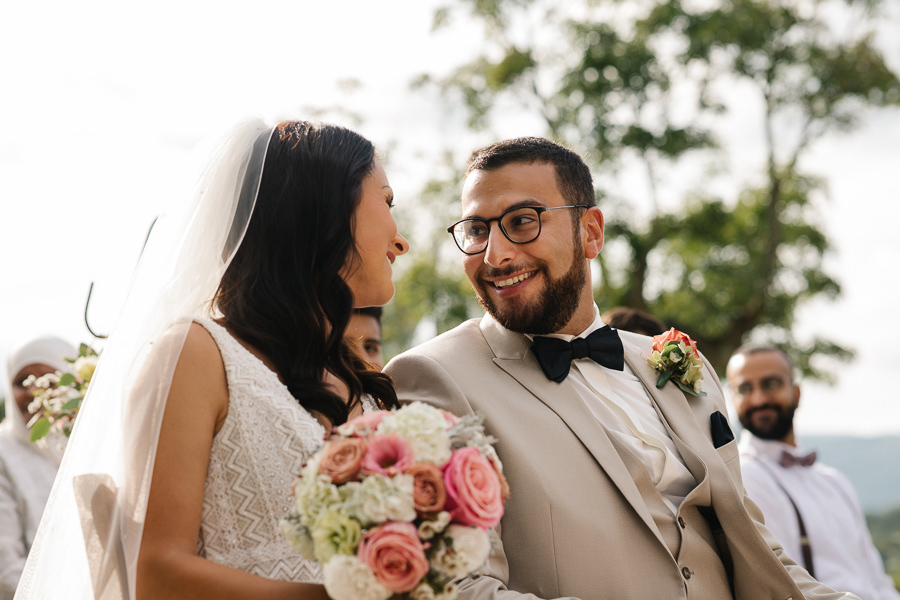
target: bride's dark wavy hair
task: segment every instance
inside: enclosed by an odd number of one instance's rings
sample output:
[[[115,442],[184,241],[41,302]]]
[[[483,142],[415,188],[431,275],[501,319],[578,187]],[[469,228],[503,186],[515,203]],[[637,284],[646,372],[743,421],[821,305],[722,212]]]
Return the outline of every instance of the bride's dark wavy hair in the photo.
[[[399,406],[389,377],[367,366],[350,348],[343,335],[353,308],[353,294],[339,273],[345,265],[356,263],[359,257],[352,235],[355,211],[360,200],[363,179],[374,170],[375,154],[372,142],[352,131],[338,126],[286,120],[276,127],[269,140],[255,206],[242,241],[222,279],[214,303],[222,315],[221,323],[240,339],[248,343],[270,360],[292,395],[305,409],[322,414],[334,425],[344,423],[364,392],[373,395],[385,409]],[[322,376],[327,370],[346,383],[351,396],[348,403],[326,387]]]

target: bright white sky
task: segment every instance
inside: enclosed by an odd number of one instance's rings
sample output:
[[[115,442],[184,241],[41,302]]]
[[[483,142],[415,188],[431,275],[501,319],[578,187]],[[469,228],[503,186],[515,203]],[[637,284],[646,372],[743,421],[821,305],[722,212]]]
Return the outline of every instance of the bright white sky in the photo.
[[[40,333],[57,333],[73,342],[92,341],[81,319],[89,282],[96,281],[90,319],[96,330],[110,330],[151,220],[169,204],[183,198],[195,173],[190,151],[202,138],[219,134],[238,119],[258,114],[269,119],[314,117],[309,108],[342,106],[366,117],[362,125],[331,111],[326,119],[357,128],[383,150],[391,148],[387,169],[399,203],[413,203],[430,163],[412,158],[454,144],[468,152],[474,146],[469,135],[455,128],[435,104],[408,91],[408,81],[415,72],[442,72],[460,60],[472,42],[463,32],[429,34],[433,0],[336,0],[329,2],[262,0],[240,8],[223,2],[162,0],[141,5],[113,0],[5,2],[0,10],[0,190],[0,298],[0,355],[4,356],[17,343]],[[893,316],[897,310],[900,204],[897,182],[900,163],[900,110],[872,117],[858,133],[826,140],[808,164],[830,178],[832,199],[821,216],[837,250],[828,265],[846,289],[842,301],[810,307],[799,316],[803,335],[827,335],[858,350],[858,360],[841,371],[836,388],[806,383],[797,425],[799,433],[900,434],[900,417]],[[505,124],[504,136],[537,134],[531,123]],[[343,90],[337,83],[353,77],[364,84],[356,91]],[[900,69],[900,41],[890,49],[894,66]]]

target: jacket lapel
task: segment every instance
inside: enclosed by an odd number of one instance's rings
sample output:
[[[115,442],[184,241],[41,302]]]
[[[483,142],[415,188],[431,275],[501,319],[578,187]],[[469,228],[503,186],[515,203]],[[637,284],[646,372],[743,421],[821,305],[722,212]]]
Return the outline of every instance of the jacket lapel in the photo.
[[[531,343],[526,336],[507,330],[488,315],[481,320],[481,331],[495,355],[494,362],[517,381],[558,416],[588,450],[641,518],[654,533],[661,543],[665,542],[634,480],[609,437],[608,433],[592,410],[593,400],[585,398],[580,401],[572,401],[572,396],[579,396],[577,389],[566,382],[557,383],[547,379],[530,349]]]
[[[646,344],[646,338],[620,332],[625,352],[625,359],[648,393],[655,408],[675,445],[678,449],[686,465],[698,483],[691,496],[709,494],[707,484],[708,469],[702,455],[708,445],[709,452],[715,452],[709,431],[709,417],[715,409],[707,407],[708,402],[703,398],[689,397],[674,384],[670,382],[660,389],[655,386],[659,374],[646,362],[650,351],[649,347],[643,348],[640,343]],[[703,505],[703,498],[696,498]]]

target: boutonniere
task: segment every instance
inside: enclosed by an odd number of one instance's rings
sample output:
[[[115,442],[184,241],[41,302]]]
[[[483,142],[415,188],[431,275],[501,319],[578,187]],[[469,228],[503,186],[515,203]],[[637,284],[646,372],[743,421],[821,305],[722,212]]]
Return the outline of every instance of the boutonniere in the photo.
[[[685,334],[672,328],[667,332],[652,338],[652,352],[648,362],[659,374],[656,386],[660,389],[670,380],[684,392],[696,396],[706,396],[705,392],[701,391],[702,377],[702,365],[695,341]]]

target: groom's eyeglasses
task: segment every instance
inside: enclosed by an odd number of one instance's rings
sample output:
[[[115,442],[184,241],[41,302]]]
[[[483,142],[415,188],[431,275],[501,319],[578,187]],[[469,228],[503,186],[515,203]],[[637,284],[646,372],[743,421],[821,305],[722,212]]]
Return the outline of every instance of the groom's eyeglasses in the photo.
[[[750,395],[757,386],[762,393],[772,392],[783,388],[788,382],[781,376],[774,375],[762,378],[757,384],[752,381],[743,382],[735,388],[735,393],[740,397],[744,397]]]
[[[578,208],[589,208],[589,205],[570,205],[553,207],[531,206],[510,208],[498,217],[490,219],[472,218],[463,219],[450,226],[447,230],[452,236],[460,250],[467,255],[475,255],[485,251],[489,240],[492,222],[497,222],[502,233],[511,242],[517,244],[525,244],[536,240],[541,232],[541,214],[550,210]]]

